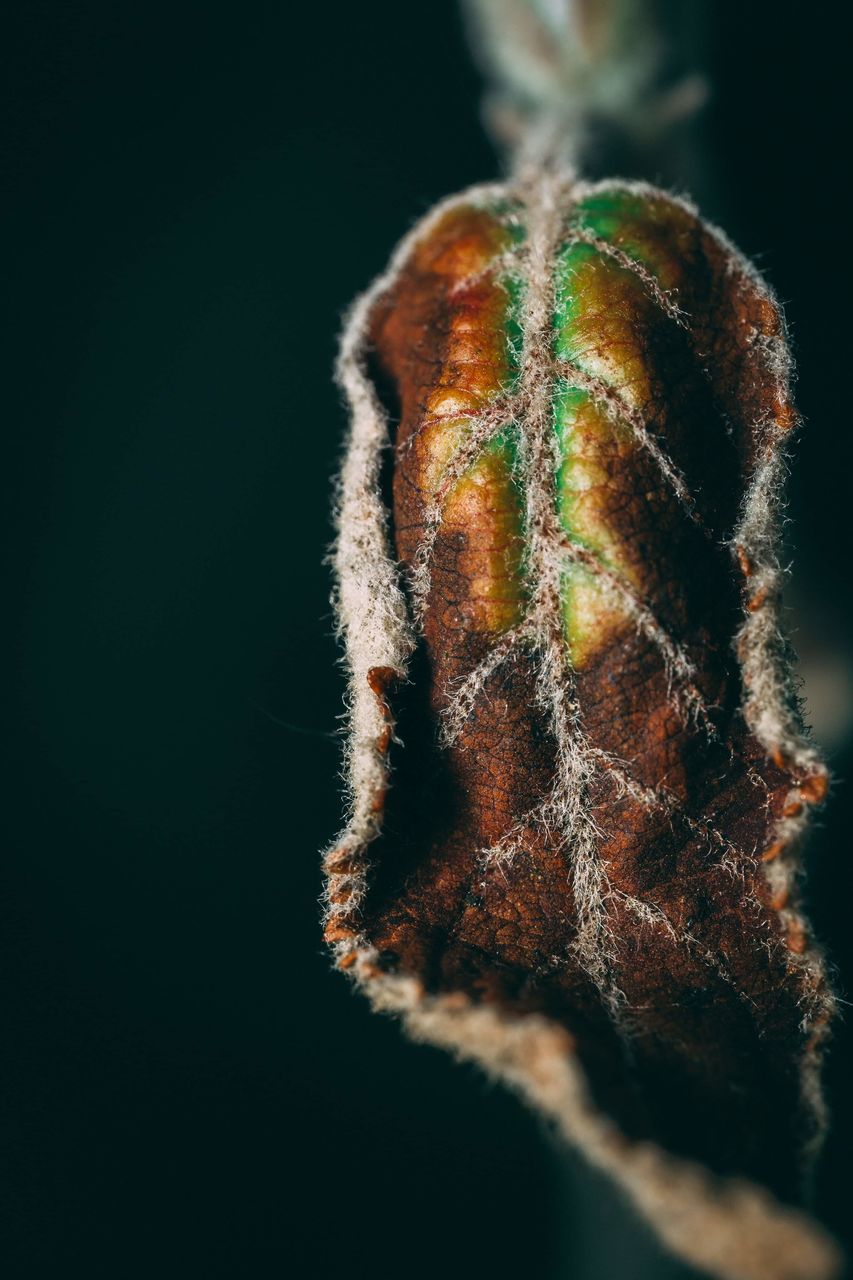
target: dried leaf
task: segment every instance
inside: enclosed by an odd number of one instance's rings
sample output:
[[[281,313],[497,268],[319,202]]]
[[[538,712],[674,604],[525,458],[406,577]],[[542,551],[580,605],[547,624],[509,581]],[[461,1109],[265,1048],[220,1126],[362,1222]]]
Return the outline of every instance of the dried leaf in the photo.
[[[440,206],[402,244],[388,272],[354,309],[339,365],[354,417],[342,481],[337,558],[340,615],[351,676],[350,824],[329,855],[328,941],[377,1006],[402,1011],[412,1033],[474,1058],[529,1096],[624,1187],[674,1250],[719,1276],[813,1279],[833,1273],[834,1250],[816,1226],[792,1208],[824,1125],[818,1058],[833,1006],[821,960],[796,901],[797,844],[811,807],[825,798],[827,771],[803,732],[779,627],[778,525],[786,441],[797,420],[789,398],[789,360],[780,310],[755,271],[688,205],[645,185],[588,185],[548,175],[514,185],[477,188]]]

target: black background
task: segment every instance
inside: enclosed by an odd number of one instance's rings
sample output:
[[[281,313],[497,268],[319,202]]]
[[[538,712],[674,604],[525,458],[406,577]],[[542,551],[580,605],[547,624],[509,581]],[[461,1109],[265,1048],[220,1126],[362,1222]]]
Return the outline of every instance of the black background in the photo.
[[[77,1267],[94,1277],[346,1276],[635,1277],[666,1273],[602,1190],[582,1177],[517,1102],[434,1050],[412,1046],[331,973],[319,938],[319,852],[340,823],[337,729],[343,692],[328,602],[329,485],[346,422],[329,376],[342,308],[381,269],[397,238],[439,197],[497,171],[478,118],[479,85],[453,4],[287,5],[31,3],[7,13],[3,245],[11,270],[4,470],[10,481],[5,640],[12,643],[2,896],[3,1046],[0,1055],[3,1274],[40,1277]],[[842,200],[848,47],[824,6],[726,0],[715,5],[707,57],[718,88],[707,114],[707,144],[717,172],[707,210],[765,270],[787,304],[800,370],[800,403],[807,420],[791,489],[798,646],[837,714],[843,710],[850,546],[849,209]],[[832,760],[840,783],[811,849],[813,914],[843,971],[851,957],[851,749],[839,745]],[[841,1026],[830,1071],[836,1124],[820,1183],[820,1213],[842,1235],[848,1232],[850,1038]]]

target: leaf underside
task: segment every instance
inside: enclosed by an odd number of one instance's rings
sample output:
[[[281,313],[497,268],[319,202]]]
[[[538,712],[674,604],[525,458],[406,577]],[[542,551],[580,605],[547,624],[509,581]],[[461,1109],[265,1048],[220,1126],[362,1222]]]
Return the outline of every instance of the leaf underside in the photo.
[[[329,936],[347,965],[355,947],[370,955],[370,974],[414,976],[428,996],[448,995],[519,1019],[538,1014],[566,1032],[596,1105],[628,1139],[648,1139],[719,1174],[747,1176],[789,1201],[798,1200],[802,1153],[819,1121],[803,1091],[804,1062],[816,1054],[829,1013],[823,973],[792,895],[793,844],[808,808],[826,792],[824,769],[801,735],[776,640],[772,475],[763,524],[759,488],[793,424],[782,319],[769,293],[731,248],[686,205],[651,189],[612,184],[537,199],[514,194],[458,202],[421,234],[366,316],[371,379],[384,401],[393,442],[387,500],[392,555],[399,563],[415,651],[406,671],[377,662],[369,679],[388,726],[374,745],[391,781],[374,796],[375,824],[333,850]]]

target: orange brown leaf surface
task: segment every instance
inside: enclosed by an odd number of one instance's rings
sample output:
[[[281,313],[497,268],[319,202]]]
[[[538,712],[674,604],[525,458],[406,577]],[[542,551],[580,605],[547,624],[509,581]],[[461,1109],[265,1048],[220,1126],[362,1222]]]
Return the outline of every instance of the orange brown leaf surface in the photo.
[[[799,724],[774,620],[779,588],[772,525],[781,444],[793,425],[782,317],[767,289],[724,240],[685,205],[653,190],[612,186],[456,203],[419,235],[365,313],[370,380],[382,397],[393,447],[384,494],[416,651],[406,673],[388,668],[377,692],[390,728],[377,747],[390,772],[380,791],[382,828],[359,843],[357,834],[330,855],[331,876],[345,874],[328,928],[346,966],[358,952],[366,982],[412,978],[425,997],[557,1028],[582,1070],[593,1104],[630,1143],[648,1143],[724,1177],[748,1178],[791,1204],[799,1198],[804,1152],[821,1127],[814,1072],[831,1005],[820,960],[796,903],[794,849],[809,808],[824,798],[827,775]]]

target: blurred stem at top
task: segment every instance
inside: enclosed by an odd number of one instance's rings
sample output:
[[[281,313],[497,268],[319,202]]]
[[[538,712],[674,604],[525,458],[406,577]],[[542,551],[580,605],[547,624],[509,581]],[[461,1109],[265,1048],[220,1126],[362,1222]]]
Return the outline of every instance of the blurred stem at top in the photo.
[[[703,73],[709,12],[706,0],[507,0],[464,0],[470,21],[471,39],[490,86],[485,105],[486,125],[511,167],[551,164],[578,169],[585,176],[642,177],[689,192],[703,204],[708,183],[702,164],[698,124],[709,87]]]

